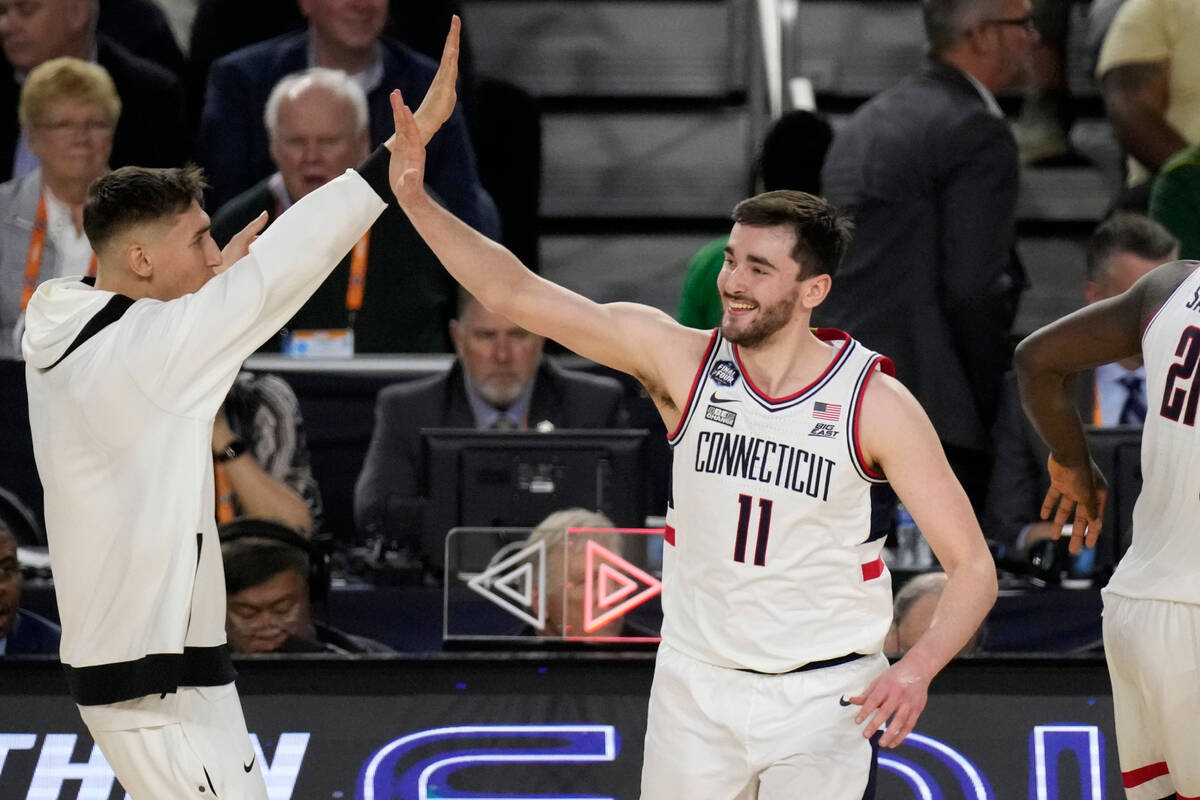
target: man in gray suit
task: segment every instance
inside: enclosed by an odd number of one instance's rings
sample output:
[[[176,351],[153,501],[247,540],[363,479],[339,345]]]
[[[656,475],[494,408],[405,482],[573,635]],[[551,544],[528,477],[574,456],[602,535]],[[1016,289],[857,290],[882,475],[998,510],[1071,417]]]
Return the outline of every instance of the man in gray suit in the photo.
[[[1015,209],[1018,187],[1018,149],[993,95],[1021,81],[1035,37],[1029,0],[922,0],[930,56],[916,73],[862,106],[836,135],[821,176],[828,200],[852,216],[858,231],[830,296],[813,314],[814,324],[843,328],[867,346],[893,358],[899,379],[909,387],[928,413],[956,474],[978,512],[986,492],[991,460],[990,432],[1001,380],[1011,356],[1009,333],[1025,275],[1015,255]]]
[[[458,358],[447,373],[383,388],[377,399],[375,428],[355,490],[354,510],[357,529],[368,537],[395,522],[396,514],[419,509],[424,470],[421,454],[420,431],[425,428],[463,428],[509,430],[552,430],[556,428],[619,428],[627,425],[621,386],[615,379],[563,369],[543,359],[544,339],[491,312],[467,293],[461,291],[457,318],[451,322],[450,331]],[[441,554],[425,553],[425,557],[436,563]]]

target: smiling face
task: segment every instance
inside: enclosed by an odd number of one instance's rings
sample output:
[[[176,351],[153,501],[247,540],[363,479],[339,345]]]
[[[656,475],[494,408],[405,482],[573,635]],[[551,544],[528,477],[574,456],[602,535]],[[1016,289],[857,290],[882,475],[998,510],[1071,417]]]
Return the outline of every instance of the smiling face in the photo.
[[[721,326],[722,335],[739,346],[753,348],[761,345],[790,323],[795,317],[804,282],[797,280],[802,267],[793,256],[797,236],[791,228],[782,226],[749,226],[740,224],[734,225],[725,250],[725,261],[716,281],[724,311]]]

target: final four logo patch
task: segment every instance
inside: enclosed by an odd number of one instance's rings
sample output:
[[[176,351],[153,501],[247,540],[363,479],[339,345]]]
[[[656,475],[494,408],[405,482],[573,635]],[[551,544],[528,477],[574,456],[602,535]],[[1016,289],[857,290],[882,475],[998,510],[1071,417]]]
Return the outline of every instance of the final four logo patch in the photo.
[[[740,374],[735,364],[732,361],[724,360],[716,363],[712,368],[710,374],[714,381],[724,386],[731,386],[735,384],[738,379]]]

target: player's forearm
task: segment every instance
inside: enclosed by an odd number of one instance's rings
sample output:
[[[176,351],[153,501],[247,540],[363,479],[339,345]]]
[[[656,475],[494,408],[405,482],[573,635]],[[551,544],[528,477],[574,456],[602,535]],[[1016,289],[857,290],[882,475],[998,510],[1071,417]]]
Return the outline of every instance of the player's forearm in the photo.
[[[311,531],[312,519],[308,506],[300,495],[268,474],[251,455],[247,454],[225,463],[224,468],[232,486],[243,516],[277,520],[299,531]]]
[[[1058,462],[1067,466],[1082,464],[1087,460],[1088,453],[1081,420],[1077,411],[1068,379],[1069,375],[1046,364],[1041,356],[1049,345],[1035,334],[1020,345],[1014,358],[1014,366],[1017,374],[1022,406],[1033,425]]]
[[[487,308],[503,315],[522,327],[537,332],[538,320],[529,311],[527,302],[522,302],[525,290],[540,280],[507,249],[485,237],[432,200],[424,191],[418,197],[407,200],[401,206],[417,231],[444,266],[458,282]]]
[[[912,665],[924,676],[931,680],[971,640],[993,606],[997,593],[995,568],[980,537],[980,546],[968,561],[947,568],[948,580],[939,600],[930,626],[901,660]]]

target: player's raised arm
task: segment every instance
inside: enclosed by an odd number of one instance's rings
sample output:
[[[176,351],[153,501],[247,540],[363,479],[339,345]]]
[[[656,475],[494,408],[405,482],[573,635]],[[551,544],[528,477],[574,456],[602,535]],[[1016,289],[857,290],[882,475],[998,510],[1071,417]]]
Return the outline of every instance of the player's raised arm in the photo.
[[[632,303],[598,304],[532,273],[506,249],[475,232],[432,200],[425,191],[423,177],[425,154],[420,129],[398,91],[391,98],[397,128],[391,147],[390,179],[397,200],[417,230],[450,273],[485,306],[533,332],[554,339],[580,355],[635,376],[649,387],[677,386],[690,382],[690,373],[707,343],[707,334],[682,327],[660,310]],[[666,378],[678,364],[688,364],[689,373],[686,379]],[[677,405],[686,398],[673,397]]]
[[[869,383],[864,396],[861,426],[864,455],[869,462],[877,464],[913,517],[949,578],[929,627],[906,654],[852,702],[863,704],[856,719],[867,724],[863,734],[869,736],[890,719],[880,745],[891,747],[898,745],[913,729],[926,702],[929,684],[934,676],[965,646],[983,621],[995,601],[997,586],[994,565],[968,498],[950,468],[933,427],[915,398],[896,380],[879,373]]]
[[[1087,306],[1034,332],[1018,346],[1014,359],[1025,411],[1050,450],[1050,487],[1041,510],[1043,518],[1052,518],[1060,527],[1074,517],[1070,550],[1075,554],[1085,545],[1093,546],[1099,534],[1106,491],[1103,477],[1091,460],[1068,378],[1077,371],[1140,354],[1142,329],[1147,320],[1185,276],[1195,268],[1195,262],[1171,262],[1148,273],[1123,294]]]

